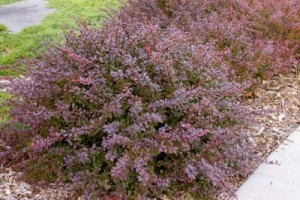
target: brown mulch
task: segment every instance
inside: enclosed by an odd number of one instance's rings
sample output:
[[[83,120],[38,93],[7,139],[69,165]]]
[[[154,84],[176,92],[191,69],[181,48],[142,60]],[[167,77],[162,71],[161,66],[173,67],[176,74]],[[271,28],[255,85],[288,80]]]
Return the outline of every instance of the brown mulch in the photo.
[[[251,163],[251,168],[253,172],[263,161],[269,164],[276,164],[277,161],[267,160],[268,155],[278,147],[300,124],[300,76],[293,74],[284,76],[280,75],[268,81],[263,81],[261,88],[257,89],[253,95],[255,98],[250,98],[244,102],[250,110],[262,113],[257,115],[256,122],[247,128],[250,135],[249,140],[252,140],[255,147],[255,153],[258,157],[258,161]],[[251,174],[250,172],[246,177],[234,178],[231,184],[237,190]],[[227,199],[226,197],[219,199]]]
[[[11,169],[7,168],[0,167],[0,199],[3,200],[56,200],[71,199],[75,199],[72,195],[62,188],[58,189],[49,188],[45,189],[37,187],[34,187],[24,182],[19,180],[20,173],[13,172]]]
[[[253,124],[249,129],[250,133],[253,137],[256,143],[257,147],[257,152],[260,157],[264,158],[280,144],[293,130],[299,126],[300,118],[300,77],[298,78],[294,75],[287,76],[280,76],[268,81],[264,81],[262,87],[256,90],[255,93],[256,98],[259,102],[255,104],[249,105],[249,109],[263,112],[263,114],[257,117],[257,124]]]

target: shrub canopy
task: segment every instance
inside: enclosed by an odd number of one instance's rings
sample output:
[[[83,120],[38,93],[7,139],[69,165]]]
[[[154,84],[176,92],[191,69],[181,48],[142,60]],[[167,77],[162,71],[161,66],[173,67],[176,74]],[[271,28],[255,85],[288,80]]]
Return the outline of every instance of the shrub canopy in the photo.
[[[231,196],[230,179],[235,176],[243,176],[249,172],[249,163],[253,156],[252,147],[241,127],[253,118],[238,101],[255,77],[264,78],[290,69],[291,65],[296,65],[299,48],[299,27],[295,24],[299,16],[299,1],[289,1],[271,2],[267,1],[177,0],[143,0],[128,2],[114,18],[106,22],[99,31],[81,24],[79,30],[68,32],[65,45],[50,47],[42,58],[31,62],[28,81],[18,80],[12,85],[15,96],[11,112],[14,121],[0,136],[10,147],[0,153],[1,162],[5,164],[13,163],[17,166],[24,166],[31,178],[43,181],[52,181],[57,180],[69,183],[72,188],[88,198],[116,197],[133,199],[154,198],[166,194],[171,197],[185,192],[202,199],[214,198],[224,192]],[[47,175],[36,176],[30,170],[43,172]],[[46,167],[50,167],[51,171],[45,171]]]

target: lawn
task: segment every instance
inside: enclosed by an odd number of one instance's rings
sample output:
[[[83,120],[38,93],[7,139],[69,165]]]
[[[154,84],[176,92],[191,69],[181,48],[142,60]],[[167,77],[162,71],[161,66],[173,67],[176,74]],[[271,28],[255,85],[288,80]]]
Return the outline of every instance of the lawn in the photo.
[[[5,106],[5,102],[8,101],[6,100],[10,98],[10,94],[4,92],[0,92],[0,124],[8,120],[9,117],[8,117],[7,113],[9,109],[9,108],[6,104]]]
[[[111,8],[115,8],[119,5],[117,0],[97,0],[93,1],[87,0],[49,0],[49,7],[57,10],[53,13],[46,17],[40,25],[29,27],[16,34],[10,34],[4,31],[0,31],[0,76],[16,76],[22,74],[23,67],[16,67],[16,62],[22,58],[27,58],[36,56],[39,52],[43,50],[42,46],[42,42],[46,40],[51,41],[63,41],[63,33],[68,28],[76,26],[76,20],[80,18],[80,19],[88,22],[89,24],[98,26],[105,15],[102,9]],[[0,0],[0,4],[12,2],[11,0]]]
[[[19,1],[20,0],[0,0],[0,5],[2,5],[12,3]]]

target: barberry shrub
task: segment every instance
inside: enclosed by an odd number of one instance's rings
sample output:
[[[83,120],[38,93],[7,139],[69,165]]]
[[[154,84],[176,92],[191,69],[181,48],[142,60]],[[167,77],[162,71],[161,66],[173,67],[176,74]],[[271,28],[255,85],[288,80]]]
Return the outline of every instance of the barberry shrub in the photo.
[[[214,45],[217,50],[223,54],[223,58],[229,62],[231,68],[235,70],[235,79],[239,81],[252,78],[265,79],[269,78],[280,73],[290,72],[291,68],[299,66],[300,32],[300,26],[299,22],[300,14],[300,0],[285,0],[276,2],[268,0],[259,1],[255,0],[237,1],[239,0],[216,0],[184,1],[156,0],[157,6],[152,1],[146,2],[147,6],[142,3],[135,3],[135,9],[129,9],[127,13],[130,17],[134,17],[138,18],[142,15],[151,18],[157,16],[160,26],[170,26],[174,25],[184,31],[192,32],[198,35],[201,39],[203,43],[209,42]]]
[[[249,172],[249,163],[253,158],[252,145],[241,128],[253,118],[238,100],[260,70],[269,71],[290,67],[281,64],[291,59],[291,63],[295,63],[295,52],[288,59],[283,56],[287,52],[296,51],[298,33],[293,20],[284,23],[272,15],[264,15],[263,9],[272,9],[277,12],[289,7],[273,5],[267,8],[259,2],[253,1],[194,0],[190,1],[178,0],[141,0],[128,2],[114,18],[106,22],[99,31],[81,24],[78,30],[70,31],[66,36],[65,45],[51,45],[40,59],[31,62],[27,80],[17,80],[12,84],[14,96],[11,112],[13,120],[0,132],[0,137],[8,146],[0,152],[1,164],[11,164],[24,170],[31,180],[48,182],[59,181],[69,184],[71,189],[84,197],[94,199],[114,198],[123,199],[137,199],[154,198],[166,195],[170,197],[186,194],[202,199],[214,199],[221,194],[233,195],[230,185],[232,177],[243,176]],[[273,19],[281,25],[277,29],[289,26],[289,34],[284,34],[279,30],[275,33],[271,25],[264,21]],[[280,45],[287,37],[291,37],[289,49]],[[273,54],[270,48],[276,49],[281,54]],[[255,17],[258,11],[266,18]],[[300,13],[291,13],[293,19]]]

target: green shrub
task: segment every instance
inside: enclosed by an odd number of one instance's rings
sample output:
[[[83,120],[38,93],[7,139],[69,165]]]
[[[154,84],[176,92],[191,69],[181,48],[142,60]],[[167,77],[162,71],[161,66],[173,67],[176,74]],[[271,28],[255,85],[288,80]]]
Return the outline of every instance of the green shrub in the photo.
[[[6,26],[2,24],[0,24],[0,32],[4,32],[8,30]]]

